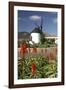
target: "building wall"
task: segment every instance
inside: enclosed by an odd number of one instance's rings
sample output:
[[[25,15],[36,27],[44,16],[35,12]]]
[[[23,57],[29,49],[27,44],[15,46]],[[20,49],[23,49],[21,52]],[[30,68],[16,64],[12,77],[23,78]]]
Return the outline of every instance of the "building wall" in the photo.
[[[39,43],[40,41],[41,36],[40,35],[39,33],[33,33],[31,34],[32,40],[33,41],[36,43]]]

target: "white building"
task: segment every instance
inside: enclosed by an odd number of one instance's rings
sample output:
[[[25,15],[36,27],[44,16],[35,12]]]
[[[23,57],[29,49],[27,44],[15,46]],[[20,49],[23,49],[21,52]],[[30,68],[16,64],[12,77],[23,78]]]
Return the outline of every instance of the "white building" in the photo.
[[[47,39],[55,39],[55,42],[57,45],[58,41],[58,37],[44,37]]]
[[[31,33],[32,41],[37,44],[38,43],[39,43],[41,38],[41,34],[42,32],[40,28],[38,27],[39,28],[35,28]]]

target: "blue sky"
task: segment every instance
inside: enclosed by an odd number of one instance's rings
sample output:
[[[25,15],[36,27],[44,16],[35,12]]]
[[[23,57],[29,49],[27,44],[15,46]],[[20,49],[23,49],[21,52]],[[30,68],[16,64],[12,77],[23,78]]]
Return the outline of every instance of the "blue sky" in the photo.
[[[43,11],[45,12],[39,11],[28,11],[18,10],[18,32],[26,32],[24,31],[29,32],[31,32],[36,26],[36,24],[39,25],[41,24],[41,17],[43,20],[43,29],[42,27],[43,32],[46,32],[50,34],[57,35],[57,12],[47,12]]]

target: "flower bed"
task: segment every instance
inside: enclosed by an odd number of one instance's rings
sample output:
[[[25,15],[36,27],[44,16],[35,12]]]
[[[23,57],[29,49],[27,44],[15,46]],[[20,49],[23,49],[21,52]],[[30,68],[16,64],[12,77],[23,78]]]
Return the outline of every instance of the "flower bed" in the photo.
[[[46,58],[40,55],[35,54],[31,54],[27,56],[26,56],[19,60],[18,65],[18,78],[21,79],[29,79],[33,78],[31,79],[36,78],[52,78],[57,77],[57,60],[54,60],[54,62],[49,62],[48,58]]]

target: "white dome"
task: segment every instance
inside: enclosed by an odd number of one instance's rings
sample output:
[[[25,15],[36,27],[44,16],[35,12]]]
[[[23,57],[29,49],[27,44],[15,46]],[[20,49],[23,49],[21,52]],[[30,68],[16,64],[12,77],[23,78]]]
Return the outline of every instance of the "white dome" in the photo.
[[[31,33],[32,41],[36,43],[39,43],[40,41],[40,33]]]

